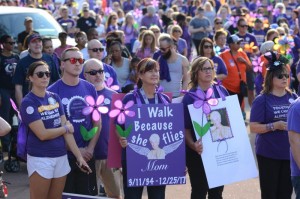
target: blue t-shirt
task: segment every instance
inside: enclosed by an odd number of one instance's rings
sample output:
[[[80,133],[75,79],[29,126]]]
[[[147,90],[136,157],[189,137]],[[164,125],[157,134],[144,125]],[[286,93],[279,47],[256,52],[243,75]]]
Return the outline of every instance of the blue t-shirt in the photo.
[[[290,94],[288,93],[281,97],[270,94],[262,94],[256,97],[252,104],[250,118],[250,122],[257,122],[262,124],[266,124],[275,122],[280,121],[287,121],[287,115],[288,109],[291,103],[298,96],[295,94]],[[290,159],[290,148],[287,131],[281,130],[276,130],[265,133],[256,135],[256,139],[255,143],[256,147],[256,154],[269,158],[275,159],[288,160]]]
[[[37,61],[44,61],[48,64],[50,68],[49,69],[51,73],[50,80],[50,84],[56,81],[60,78],[59,73],[57,70],[56,66],[51,56],[47,54],[43,54],[41,58],[42,59],[36,59],[30,56],[30,54],[27,55],[27,56],[21,59],[18,63],[16,67],[16,70],[12,80],[14,84],[21,85],[22,85],[23,92],[23,96],[24,96],[28,93],[29,83],[26,79],[28,69],[30,65],[31,64]]]
[[[101,114],[102,126],[101,133],[100,131],[100,136],[94,150],[95,159],[107,159],[108,151],[108,145],[110,128],[109,121],[110,119],[108,113],[106,114]],[[116,92],[106,87],[105,88],[99,91],[97,91],[98,96],[103,95],[104,97],[104,102],[105,106],[109,108],[109,110],[111,109],[111,105],[112,95]]]
[[[67,120],[71,122],[74,128],[74,137],[77,144],[79,148],[86,147],[90,141],[85,141],[82,136],[80,132],[80,126],[82,126],[89,130],[93,129],[92,116],[90,115],[83,115],[82,111],[87,105],[85,98],[87,96],[92,96],[96,101],[97,97],[97,94],[94,86],[88,82],[84,80],[80,79],[79,83],[75,86],[70,86],[66,84],[61,80],[59,80],[48,88],[48,90],[54,93],[58,94],[61,99],[66,115]]]
[[[46,129],[57,128],[61,127],[61,116],[65,115],[62,104],[59,97],[55,94],[47,91],[45,97],[38,97],[30,91],[23,99],[21,104],[20,111],[23,123],[29,127],[29,124],[41,119]],[[36,136],[30,128],[29,129],[27,144],[27,153],[32,156],[39,157],[59,157],[65,155],[67,152],[64,137],[62,136],[53,139],[42,141]],[[44,131],[40,133],[45,133]]]
[[[287,122],[287,127],[288,131],[293,131],[296,133],[300,133],[300,127],[299,123],[300,115],[300,104],[299,97],[295,102],[291,104],[288,111]],[[291,169],[291,176],[300,176],[300,170],[293,157],[292,150],[290,150]]]

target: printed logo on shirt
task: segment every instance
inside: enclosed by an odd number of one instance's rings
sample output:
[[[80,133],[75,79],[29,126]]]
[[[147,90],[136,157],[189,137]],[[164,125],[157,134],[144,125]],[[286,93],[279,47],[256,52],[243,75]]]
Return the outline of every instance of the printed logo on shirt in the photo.
[[[234,61],[231,59],[229,61],[231,67],[234,67],[235,65]]]
[[[30,106],[26,108],[26,113],[30,115],[34,112],[34,108],[31,106]]]
[[[52,97],[50,97],[48,98],[48,102],[51,106],[52,105],[56,104],[56,100]]]
[[[62,101],[63,106],[64,105],[68,105],[69,101],[67,98],[63,98]]]
[[[214,67],[215,71],[217,71],[218,65],[218,63],[214,63]]]
[[[44,105],[38,107],[38,112],[40,113],[46,111],[50,111],[55,109],[59,107],[59,103],[58,102],[54,103],[56,104]]]
[[[84,107],[88,106],[83,97],[79,96],[73,96],[69,101],[69,103],[67,105],[67,113],[68,117],[71,121],[72,122],[77,123],[81,123],[85,121],[87,116],[83,115],[82,111]]]
[[[295,100],[296,99],[290,98],[288,101],[291,103],[293,103]]]
[[[284,105],[273,105],[273,107],[274,119],[278,120],[282,120],[287,118],[288,109],[290,104],[286,104]]]
[[[104,100],[104,104],[108,105],[109,103],[110,105],[111,100],[109,98],[105,98]]]

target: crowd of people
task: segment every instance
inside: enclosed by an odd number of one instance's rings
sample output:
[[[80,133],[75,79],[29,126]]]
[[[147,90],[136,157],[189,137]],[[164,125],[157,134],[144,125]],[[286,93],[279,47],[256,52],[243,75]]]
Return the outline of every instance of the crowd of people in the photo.
[[[17,38],[7,34],[1,36],[0,75],[0,132],[3,152],[7,149],[11,135],[8,123],[12,123],[13,110],[10,104],[10,98],[15,99],[24,122],[29,128],[27,165],[30,182],[30,198],[57,198],[64,192],[92,195],[98,195],[103,186],[107,196],[113,198],[140,199],[144,187],[127,187],[126,153],[124,149],[122,156],[122,170],[107,167],[109,137],[109,116],[102,114],[99,121],[93,120],[91,115],[82,114],[82,109],[86,104],[86,96],[91,96],[96,100],[98,96],[103,95],[105,106],[110,109],[112,95],[116,93],[128,93],[123,100],[124,103],[139,97],[143,105],[162,103],[161,98],[157,98],[156,87],[161,86],[175,98],[182,96],[182,90],[195,91],[199,89],[205,92],[212,87],[214,97],[237,95],[242,113],[246,120],[245,103],[251,106],[250,123],[250,131],[257,134],[255,143],[262,199],[291,198],[293,188],[300,199],[300,129],[297,123],[299,102],[297,98],[300,75],[300,39],[299,26],[300,2],[293,0],[274,1],[258,0],[207,0],[166,0],[162,1],[150,0],[57,1],[47,0],[38,1],[30,0],[0,0],[0,6],[22,6],[47,10],[65,30],[57,35],[61,45],[54,47],[51,39],[42,37],[34,28],[34,20],[30,17],[24,17],[24,31],[19,33]],[[192,188],[190,198],[222,198],[223,186],[209,189],[201,157],[203,146],[201,139],[197,141],[187,105],[194,103],[194,98],[186,94],[182,100],[184,107],[186,151],[186,164]],[[165,199],[165,186],[148,187],[148,196],[152,199]],[[221,123],[219,112],[212,115],[215,131],[219,132],[215,139],[221,139],[220,127],[227,127]],[[119,137],[120,145],[125,149],[127,145],[126,137]],[[67,42],[68,37],[75,39],[75,46]],[[228,129],[222,133],[231,138],[231,133]],[[92,137],[87,138],[86,132],[94,133]],[[167,96],[163,95],[166,101],[173,101]],[[131,93],[135,89],[136,94]]]

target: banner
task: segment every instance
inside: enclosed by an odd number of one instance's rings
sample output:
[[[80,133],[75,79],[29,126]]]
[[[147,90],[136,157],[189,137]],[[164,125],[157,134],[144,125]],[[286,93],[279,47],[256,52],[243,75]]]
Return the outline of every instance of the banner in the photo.
[[[217,105],[211,106],[208,114],[203,113],[202,106],[201,108],[197,108],[192,104],[188,106],[195,132],[197,140],[200,138],[199,134],[202,135],[203,153],[201,154],[209,187],[212,188],[248,179],[257,177],[258,173],[250,143],[238,100],[237,95],[226,97],[226,100],[218,99]]]
[[[129,109],[135,112],[135,116],[126,118],[125,128],[131,132],[127,138],[128,144],[126,149],[127,165],[127,183],[129,187],[144,186],[152,186],[176,184],[186,184],[185,169],[185,142],[184,129],[183,108],[183,104],[170,104],[166,105],[162,104],[144,104],[140,107],[134,105]]]

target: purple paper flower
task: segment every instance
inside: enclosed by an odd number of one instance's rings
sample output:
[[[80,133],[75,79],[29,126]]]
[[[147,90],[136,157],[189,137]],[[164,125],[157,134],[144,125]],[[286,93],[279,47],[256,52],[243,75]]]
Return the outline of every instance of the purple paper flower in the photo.
[[[105,96],[101,95],[97,98],[96,104],[94,98],[91,96],[86,96],[85,99],[86,103],[87,101],[88,106],[84,108],[83,108],[82,112],[84,115],[88,115],[92,113],[92,119],[97,122],[98,121],[100,120],[101,113],[104,114],[106,114],[108,112],[108,108],[104,106],[103,107],[104,97]]]
[[[237,27],[237,23],[239,19],[239,18],[237,15],[236,17],[232,16],[231,18],[230,16],[230,22],[233,26],[235,29]]]
[[[156,0],[152,0],[151,3],[152,6],[157,7],[158,7],[159,3],[160,2]]]
[[[108,77],[110,78],[106,78],[108,79],[104,82],[107,87],[113,90],[118,91],[119,91],[120,88],[119,85],[112,85],[113,81],[113,78],[112,77]]]
[[[142,11],[139,9],[135,9],[133,15],[134,13],[134,17],[137,19],[140,19],[138,18],[142,17]]]
[[[106,16],[108,16],[113,10],[112,11],[111,7],[106,7],[104,11]]]
[[[280,14],[280,9],[276,8],[274,9],[273,10],[272,15],[276,17]]]
[[[111,110],[109,113],[109,117],[113,118],[116,117],[119,124],[124,124],[126,119],[126,116],[133,117],[135,116],[135,112],[128,109],[134,105],[134,102],[132,100],[127,102],[125,105],[125,107],[121,100],[116,100],[114,104],[116,108],[116,109]]]
[[[261,58],[257,56],[255,56],[252,61],[253,67],[253,71],[257,73],[258,72],[262,73],[262,70],[263,62],[261,62]]]
[[[203,111],[207,116],[211,111],[210,105],[211,106],[216,106],[218,103],[218,99],[214,98],[211,98],[213,93],[213,89],[211,88],[209,88],[206,93],[206,95],[201,89],[197,89],[196,92],[193,92],[181,91],[182,93],[186,93],[190,94],[195,101],[194,100],[193,106],[197,109],[201,108],[201,106]]]

